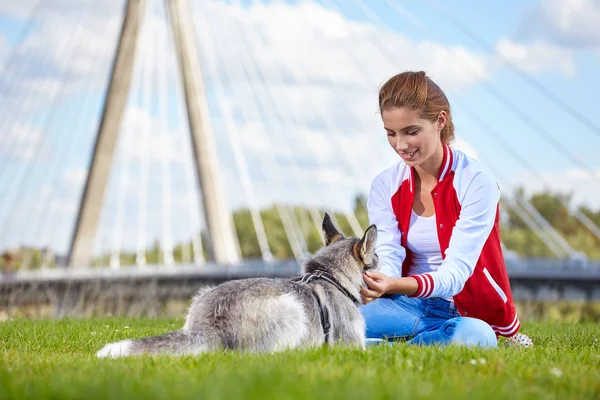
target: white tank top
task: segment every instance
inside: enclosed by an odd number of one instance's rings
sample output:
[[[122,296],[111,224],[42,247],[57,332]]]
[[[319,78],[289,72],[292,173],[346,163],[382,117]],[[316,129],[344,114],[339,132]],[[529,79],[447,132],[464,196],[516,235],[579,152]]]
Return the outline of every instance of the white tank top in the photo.
[[[428,217],[420,216],[412,209],[409,231],[407,238],[407,247],[412,253],[412,265],[409,267],[408,276],[415,275],[437,271],[443,262],[437,232],[435,215]],[[454,300],[450,297],[445,299],[452,302]]]
[[[437,232],[435,215],[428,217],[419,216],[413,209],[407,239],[407,247],[412,253],[412,265],[409,267],[408,276],[415,275],[437,271],[443,262]],[[451,297],[445,300],[453,301]]]

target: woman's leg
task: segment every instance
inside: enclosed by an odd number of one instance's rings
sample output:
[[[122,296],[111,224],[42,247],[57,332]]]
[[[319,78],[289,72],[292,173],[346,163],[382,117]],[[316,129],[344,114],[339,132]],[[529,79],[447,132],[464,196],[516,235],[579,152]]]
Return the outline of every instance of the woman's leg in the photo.
[[[412,344],[427,345],[445,345],[454,344],[468,346],[476,346],[489,348],[492,347],[497,347],[497,339],[495,334],[491,327],[485,322],[479,319],[464,317],[455,317],[444,321],[438,328],[430,329],[419,334],[408,342]]]
[[[420,321],[423,316],[423,308],[424,300],[417,298],[409,298],[405,296],[398,295],[394,295],[390,297],[379,298],[368,304],[360,307],[360,309],[365,319],[366,327],[366,339],[399,338],[408,337],[417,333],[418,326]]]

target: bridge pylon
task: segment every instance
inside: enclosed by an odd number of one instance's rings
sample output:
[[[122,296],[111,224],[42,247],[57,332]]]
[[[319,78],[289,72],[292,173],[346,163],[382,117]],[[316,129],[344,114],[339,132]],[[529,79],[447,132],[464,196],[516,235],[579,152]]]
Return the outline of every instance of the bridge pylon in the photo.
[[[239,262],[240,258],[235,243],[234,227],[226,206],[220,181],[216,147],[210,122],[210,116],[204,88],[195,33],[187,0],[166,0],[169,12],[169,20],[176,43],[178,64],[180,69],[185,96],[186,108],[197,175],[210,242],[210,259],[220,264],[231,264]],[[95,240],[105,195],[105,191],[130,91],[135,58],[145,14],[147,0],[127,0],[121,33],[112,68],[106,97],[85,185],[79,206],[75,229],[72,236],[67,263],[69,267],[88,267],[92,261]]]

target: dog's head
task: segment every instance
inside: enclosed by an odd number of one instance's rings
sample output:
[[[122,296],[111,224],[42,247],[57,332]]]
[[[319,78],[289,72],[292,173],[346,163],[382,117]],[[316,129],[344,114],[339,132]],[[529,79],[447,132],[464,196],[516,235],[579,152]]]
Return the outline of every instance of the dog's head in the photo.
[[[375,225],[371,225],[365,232],[362,238],[351,237],[347,238],[336,228],[329,214],[325,213],[322,226],[324,241],[324,245],[304,267],[305,272],[311,272],[316,269],[324,270],[334,276],[339,277],[344,276],[352,280],[357,277],[362,280],[362,272],[368,270],[377,268],[378,262],[378,258],[375,252],[375,247],[377,236],[377,229]]]

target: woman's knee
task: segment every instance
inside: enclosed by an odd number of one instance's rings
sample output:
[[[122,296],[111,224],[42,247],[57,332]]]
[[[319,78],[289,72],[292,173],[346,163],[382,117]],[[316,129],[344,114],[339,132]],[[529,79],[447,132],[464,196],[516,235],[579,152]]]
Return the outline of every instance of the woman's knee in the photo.
[[[458,317],[447,321],[442,328],[446,334],[450,337],[452,343],[466,346],[491,347],[497,347],[497,337],[490,325],[479,319],[463,317]]]
[[[407,336],[411,334],[413,329],[416,317],[411,311],[399,305],[397,299],[385,298],[379,298],[368,304],[360,307],[360,310],[365,320],[367,338],[379,338],[390,337]]]

